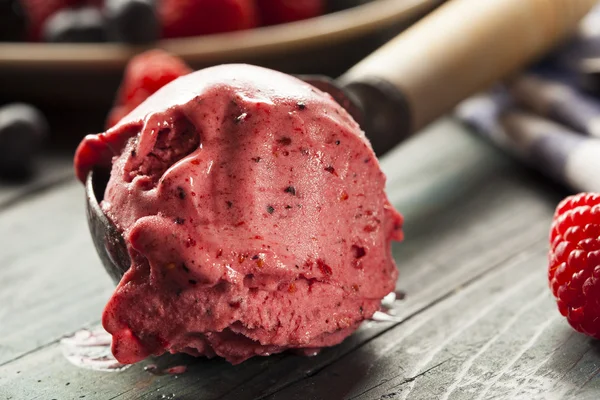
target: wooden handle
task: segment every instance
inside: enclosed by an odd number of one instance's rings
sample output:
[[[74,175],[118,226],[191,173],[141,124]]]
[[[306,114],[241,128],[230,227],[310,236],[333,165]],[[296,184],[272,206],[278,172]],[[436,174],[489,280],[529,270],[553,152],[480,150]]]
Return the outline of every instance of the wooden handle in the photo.
[[[410,131],[414,131],[448,111],[461,100],[482,89],[538,57],[576,28],[578,22],[598,0],[450,0],[351,69],[339,79],[345,85],[370,79],[383,79],[399,89],[408,103]]]

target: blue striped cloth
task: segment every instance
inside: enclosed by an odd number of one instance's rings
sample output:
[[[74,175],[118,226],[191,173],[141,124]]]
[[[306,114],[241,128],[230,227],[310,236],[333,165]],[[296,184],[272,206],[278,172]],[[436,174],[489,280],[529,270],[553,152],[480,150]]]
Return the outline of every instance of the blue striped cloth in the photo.
[[[572,39],[543,60],[526,71],[484,93],[465,100],[456,108],[455,115],[476,132],[536,169],[576,191],[591,191],[600,192],[600,93],[585,92],[581,86],[582,79],[579,66],[586,60],[600,59],[600,7],[596,7],[582,22],[580,29]]]

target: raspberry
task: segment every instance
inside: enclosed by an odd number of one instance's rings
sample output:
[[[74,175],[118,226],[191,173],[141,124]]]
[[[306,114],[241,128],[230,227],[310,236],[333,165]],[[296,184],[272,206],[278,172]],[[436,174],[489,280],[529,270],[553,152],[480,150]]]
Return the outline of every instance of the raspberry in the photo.
[[[278,24],[306,19],[318,16],[325,12],[325,0],[257,0],[257,4],[261,15],[262,23],[266,25],[271,25]]]
[[[162,50],[155,49],[140,54],[131,59],[125,70],[124,75],[114,108],[110,112],[107,122],[107,128],[112,126],[154,93],[167,84],[179,77],[192,72],[191,68],[180,59]]]
[[[257,20],[254,0],[162,0],[158,5],[158,13],[163,27],[163,36],[168,38],[192,36],[248,29],[257,26]]]
[[[137,106],[152,94],[159,90],[163,86],[179,77],[187,74],[192,71],[181,59],[161,50],[151,50],[136,56],[130,60],[126,68],[123,81],[120,90],[119,99],[121,104]]]
[[[582,193],[565,198],[558,206],[555,213],[550,234],[551,248],[549,254],[549,264],[548,277],[551,289],[556,299],[560,313],[565,316],[572,327],[578,331],[596,338],[600,338],[600,194],[592,193]]]

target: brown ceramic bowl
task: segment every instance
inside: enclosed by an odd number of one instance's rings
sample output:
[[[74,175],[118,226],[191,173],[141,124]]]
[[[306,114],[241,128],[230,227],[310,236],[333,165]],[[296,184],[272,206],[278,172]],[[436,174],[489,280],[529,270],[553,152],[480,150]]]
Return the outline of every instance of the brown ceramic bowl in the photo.
[[[442,0],[373,0],[351,8],[304,21],[237,32],[198,37],[163,40],[154,45],[181,57],[196,69],[215,64],[231,62],[246,62],[278,69],[288,73],[303,74],[315,73],[337,76],[410,24],[442,2]],[[28,101],[40,104],[59,104],[81,107],[106,107],[111,103],[125,64],[135,54],[147,49],[143,47],[132,47],[113,43],[83,44],[0,43],[0,100],[15,100]]]

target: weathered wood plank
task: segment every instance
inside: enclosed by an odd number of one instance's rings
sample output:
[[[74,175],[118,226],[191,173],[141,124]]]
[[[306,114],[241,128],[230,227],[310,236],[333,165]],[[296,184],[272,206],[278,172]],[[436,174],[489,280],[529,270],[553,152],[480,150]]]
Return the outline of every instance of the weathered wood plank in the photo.
[[[14,181],[0,180],[0,210],[10,205],[15,203],[23,196],[41,191],[49,188],[56,184],[64,182],[73,176],[72,160],[70,154],[60,153],[48,153],[41,156],[39,160],[35,175],[30,179],[24,182]]]
[[[112,289],[112,284],[100,265],[88,234],[84,214],[83,188],[73,181],[53,190],[30,197],[0,212],[0,225],[2,229],[2,241],[0,257],[0,280],[2,287],[0,294],[0,364],[26,353],[86,324],[97,320],[100,312]]]
[[[409,293],[398,314],[399,321],[408,320],[441,299],[452,295],[454,291],[514,257],[545,238],[549,215],[556,199],[555,195],[547,200],[544,193],[530,181],[521,179],[514,174],[515,167],[499,154],[466,134],[454,124],[445,122],[407,144],[383,160],[382,164],[388,175],[390,199],[406,216],[407,242],[393,248],[401,269],[399,288]],[[21,233],[10,242],[10,251],[2,257],[10,267],[0,271],[0,279],[10,279],[16,283],[0,294],[0,301],[8,301],[9,306],[1,317],[13,315],[10,325],[18,329],[0,328],[0,343],[9,350],[4,355],[5,359],[13,358],[50,341],[62,333],[74,330],[87,321],[96,320],[111,287],[96,259],[85,227],[81,189],[74,183],[65,186],[64,191],[47,193],[15,207],[8,216],[0,214],[0,224],[15,227],[21,226]],[[252,398],[272,393],[302,380],[306,376],[318,376],[341,357],[364,348],[366,343],[380,335],[385,336],[397,323],[379,323],[367,325],[340,346],[328,350],[313,358],[284,355],[252,360],[235,367],[218,360],[185,360],[192,363],[189,372],[178,378],[170,376],[154,377],[143,371],[140,365],[118,374],[85,371],[69,365],[55,343],[0,367],[0,392],[16,398],[69,398],[84,395],[88,398],[156,398],[157,394],[176,394],[178,398]],[[61,234],[40,231],[33,221],[45,214],[52,214]],[[41,276],[27,273],[43,260],[48,263]],[[25,237],[39,244],[35,255],[24,242]],[[62,310],[59,316],[51,310]]]

